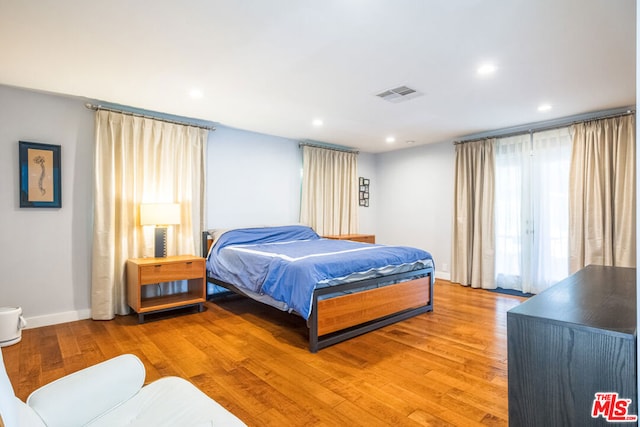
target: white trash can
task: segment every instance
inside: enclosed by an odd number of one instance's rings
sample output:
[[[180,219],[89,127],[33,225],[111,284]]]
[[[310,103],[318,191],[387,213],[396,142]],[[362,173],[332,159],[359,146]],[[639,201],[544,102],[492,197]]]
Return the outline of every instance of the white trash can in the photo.
[[[0,347],[8,346],[17,343],[21,340],[21,331],[26,326],[26,322],[22,315],[22,309],[19,307],[0,307]]]

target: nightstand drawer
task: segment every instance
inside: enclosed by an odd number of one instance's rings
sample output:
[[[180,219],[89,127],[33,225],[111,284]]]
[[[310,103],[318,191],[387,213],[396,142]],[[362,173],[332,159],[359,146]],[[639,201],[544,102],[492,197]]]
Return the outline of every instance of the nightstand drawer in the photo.
[[[198,260],[179,262],[153,264],[140,266],[140,283],[144,284],[196,278],[202,278],[204,274],[204,259]]]

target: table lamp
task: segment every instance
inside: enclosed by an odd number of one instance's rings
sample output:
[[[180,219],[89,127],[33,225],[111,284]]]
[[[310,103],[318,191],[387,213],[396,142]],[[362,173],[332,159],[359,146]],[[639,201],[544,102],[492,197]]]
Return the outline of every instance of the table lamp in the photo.
[[[167,225],[180,224],[180,205],[175,203],[146,203],[140,205],[140,225],[151,225],[155,226],[154,235],[154,255],[156,258],[167,257]]]

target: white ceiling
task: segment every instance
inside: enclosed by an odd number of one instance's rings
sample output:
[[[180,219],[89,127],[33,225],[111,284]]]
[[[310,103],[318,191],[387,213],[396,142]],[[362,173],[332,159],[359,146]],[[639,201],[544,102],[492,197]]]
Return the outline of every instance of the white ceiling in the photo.
[[[357,148],[366,152],[380,152],[407,147],[407,139],[419,144],[447,141],[469,134],[599,110],[635,105],[635,0],[165,0],[143,1],[121,0],[0,0],[0,84],[84,97],[171,114],[207,120],[228,126],[301,140],[311,140]],[[398,104],[376,98],[376,92],[406,84],[424,95]],[[484,61],[493,61],[498,69],[492,77],[479,77],[475,71]],[[536,111],[541,102],[553,105],[546,113]],[[190,98],[191,89],[200,89],[203,98]],[[310,125],[315,117],[324,120],[322,128]],[[394,144],[384,142],[388,135],[397,137]]]

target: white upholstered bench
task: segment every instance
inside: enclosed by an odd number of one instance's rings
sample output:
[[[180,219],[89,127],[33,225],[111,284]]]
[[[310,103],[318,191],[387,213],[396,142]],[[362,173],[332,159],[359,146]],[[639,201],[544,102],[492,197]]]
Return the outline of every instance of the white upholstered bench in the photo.
[[[6,427],[36,426],[40,427],[105,426],[113,427],[124,426],[246,426],[243,422],[186,380],[178,377],[165,377],[144,386],[145,367],[136,356],[130,354],[122,355],[63,377],[34,391],[24,403],[16,397],[6,371],[0,351],[0,415]]]

